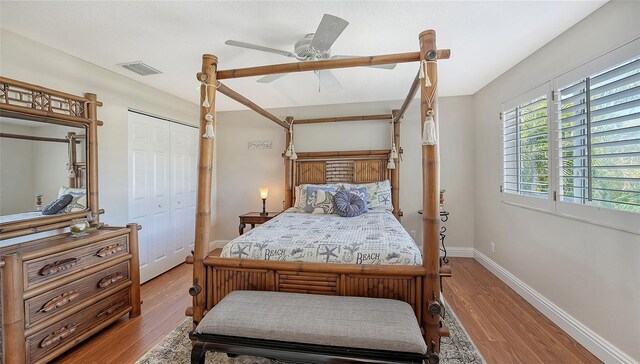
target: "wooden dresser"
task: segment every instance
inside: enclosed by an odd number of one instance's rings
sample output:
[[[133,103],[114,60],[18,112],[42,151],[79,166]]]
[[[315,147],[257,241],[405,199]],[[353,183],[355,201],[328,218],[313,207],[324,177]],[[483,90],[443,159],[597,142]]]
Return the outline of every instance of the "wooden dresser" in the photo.
[[[0,218],[0,364],[47,363],[125,315],[139,316],[141,312],[138,237],[139,224],[130,224],[124,227],[110,227],[100,222],[98,178],[98,127],[104,123],[97,118],[97,108],[102,105],[95,94],[74,95],[0,76],[0,123],[3,148],[2,168],[9,172],[0,175],[2,214]],[[82,237],[72,237],[70,230],[72,225],[77,232],[86,232]],[[21,151],[25,148],[33,152],[30,160]],[[20,169],[32,171],[31,175],[20,174]]]
[[[132,224],[125,227],[101,227],[90,230],[87,236],[80,238],[71,238],[69,232],[0,249],[3,256],[2,281],[2,334],[4,363],[46,363],[126,314],[132,317],[140,315],[140,301],[137,236],[138,225]]]

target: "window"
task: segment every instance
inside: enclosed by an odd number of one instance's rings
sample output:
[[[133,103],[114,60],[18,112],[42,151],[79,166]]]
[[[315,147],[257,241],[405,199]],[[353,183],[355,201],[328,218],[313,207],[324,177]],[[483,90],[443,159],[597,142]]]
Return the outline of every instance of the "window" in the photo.
[[[559,187],[558,195],[561,201],[630,211],[640,212],[640,56],[622,64],[582,79],[559,89],[559,137],[558,141]]]
[[[542,198],[547,198],[549,190],[549,164],[548,119],[547,115],[548,111],[546,94],[545,94],[518,105],[502,114],[503,124],[503,164],[503,190],[508,193],[512,193]]]
[[[502,201],[640,234],[640,54],[640,37],[554,79],[501,105],[503,155],[501,193]]]

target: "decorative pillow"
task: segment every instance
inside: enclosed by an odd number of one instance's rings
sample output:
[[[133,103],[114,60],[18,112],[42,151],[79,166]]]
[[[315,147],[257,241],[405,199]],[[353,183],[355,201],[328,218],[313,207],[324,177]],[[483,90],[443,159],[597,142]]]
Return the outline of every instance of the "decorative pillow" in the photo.
[[[323,188],[332,187],[339,189],[343,184],[302,184],[296,187],[296,202],[294,206],[301,210],[305,210],[306,205],[308,200],[308,195],[307,191],[308,187],[325,187]]]
[[[64,186],[59,189],[58,198],[66,194],[69,194],[73,196],[73,200],[66,206],[62,212],[66,213],[73,212],[83,211],[87,209],[87,204],[86,189],[80,188],[69,188]]]
[[[350,189],[363,187],[367,187],[367,207],[369,211],[381,211],[385,210],[389,211],[393,211],[393,207],[391,201],[391,188],[389,180],[365,184],[345,184],[345,189]]]
[[[335,214],[336,212],[334,196],[336,192],[335,188],[333,191],[327,190],[318,189],[315,193],[316,198],[315,199],[313,214]]]
[[[338,190],[334,187],[326,187],[310,186],[305,190],[307,190],[306,199],[307,200],[305,205],[304,212],[308,213],[312,213],[314,210],[316,202],[316,196],[318,191],[322,191],[335,193]]]
[[[58,213],[62,211],[65,207],[71,203],[74,197],[70,194],[65,194],[60,197],[44,208],[42,212],[43,215],[53,215]]]
[[[337,212],[337,214],[343,217],[353,217],[358,216],[366,212],[365,200],[357,194],[350,191],[339,191],[334,194],[335,205]]]
[[[344,190],[355,195],[356,195],[362,199],[364,205],[363,212],[367,212],[368,208],[367,201],[368,196],[368,192],[367,187],[361,187],[357,188],[353,188]]]

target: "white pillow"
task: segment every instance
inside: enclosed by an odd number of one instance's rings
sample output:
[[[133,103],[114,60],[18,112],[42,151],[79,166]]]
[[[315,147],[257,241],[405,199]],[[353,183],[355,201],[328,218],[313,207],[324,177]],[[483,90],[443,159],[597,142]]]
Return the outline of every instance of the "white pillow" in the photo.
[[[59,213],[66,213],[82,211],[86,210],[87,204],[86,189],[82,188],[71,188],[63,186],[59,189],[58,198],[64,195],[69,194],[73,195],[73,200]]]
[[[385,181],[362,184],[344,184],[343,188],[347,190],[352,188],[367,187],[367,211],[393,211],[393,207],[391,199],[391,186],[389,180],[385,180]]]

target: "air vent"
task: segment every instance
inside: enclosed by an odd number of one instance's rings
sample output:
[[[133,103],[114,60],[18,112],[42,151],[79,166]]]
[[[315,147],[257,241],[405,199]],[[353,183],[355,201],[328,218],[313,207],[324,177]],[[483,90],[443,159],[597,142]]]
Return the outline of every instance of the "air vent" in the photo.
[[[133,62],[118,64],[122,67],[142,76],[157,74],[162,72],[146,64],[141,61],[136,61],[138,62]]]

